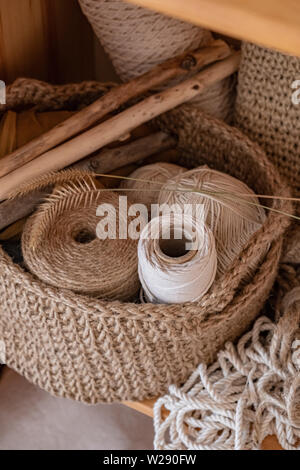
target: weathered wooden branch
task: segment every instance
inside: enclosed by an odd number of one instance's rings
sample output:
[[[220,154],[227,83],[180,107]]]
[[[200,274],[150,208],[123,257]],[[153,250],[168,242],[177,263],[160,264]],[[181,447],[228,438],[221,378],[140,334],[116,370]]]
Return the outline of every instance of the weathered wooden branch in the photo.
[[[157,133],[138,139],[126,145],[112,149],[105,150],[94,156],[86,158],[73,165],[72,167],[91,171],[99,173],[108,173],[114,170],[136,162],[156,153],[161,152],[175,146],[176,144],[176,139],[163,132],[157,132]]]
[[[125,135],[140,125],[147,122],[161,114],[174,108],[194,98],[213,84],[233,74],[238,68],[241,54],[237,52],[225,59],[210,66],[192,78],[185,81],[162,92],[155,94],[91,129],[79,136],[49,151],[18,169],[0,179],[0,200],[6,199],[19,184],[29,181],[45,173],[61,169],[68,166]]]
[[[97,155],[92,156],[85,159],[72,166],[73,167],[100,173],[109,173],[121,168],[119,174],[126,176],[136,168],[129,166],[132,164],[148,157],[164,151],[176,145],[176,140],[170,136],[162,132],[158,132],[148,136],[140,138],[123,146],[112,149],[104,150]],[[5,201],[0,204],[0,231],[18,220],[31,214],[50,192],[52,188],[48,187],[44,191],[32,192],[25,196]],[[116,184],[116,181],[111,179],[103,179],[102,182],[109,186]]]
[[[179,78],[198,70],[209,64],[222,59],[230,55],[231,51],[229,46],[223,40],[215,40],[210,46],[203,48],[191,53],[186,53],[176,58],[169,60],[137,78],[114,88],[91,105],[82,110],[44,134],[33,140],[4,158],[0,162],[0,177],[4,176],[36,158],[49,150],[92,126],[113,111],[117,110],[120,106],[132,99],[137,97],[158,86],[175,78]]]
[[[2,230],[15,222],[20,219],[27,216],[32,213],[35,209],[43,200],[49,193],[49,191],[52,189],[48,188],[43,191],[33,192],[26,195],[21,198],[17,198],[13,200],[7,200],[0,204],[0,230]]]

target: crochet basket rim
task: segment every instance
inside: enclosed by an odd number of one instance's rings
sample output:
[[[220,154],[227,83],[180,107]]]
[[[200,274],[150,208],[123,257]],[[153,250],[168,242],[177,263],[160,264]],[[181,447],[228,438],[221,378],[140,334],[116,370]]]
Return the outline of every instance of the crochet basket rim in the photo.
[[[174,312],[174,304],[166,305],[140,304],[116,301],[106,301],[95,299],[69,291],[65,289],[60,289],[47,285],[14,263],[0,246],[0,269],[4,269],[23,285],[24,289],[37,293],[42,297],[56,299],[59,294],[59,300],[67,306],[89,308],[98,312],[100,316],[131,317],[139,321],[147,320],[154,321],[172,318],[177,321],[184,321],[197,315],[198,322],[201,315],[201,309],[206,310],[203,319],[204,324],[208,313],[202,301],[178,304],[178,309]],[[9,109],[19,109],[23,106],[36,105],[40,101],[45,106],[45,102],[49,102],[48,108],[58,109],[62,107],[61,102],[74,95],[79,100],[87,94],[91,93],[108,91],[114,85],[95,82],[84,82],[80,84],[76,84],[53,86],[37,80],[25,79],[18,79],[7,89],[7,105],[0,106],[0,113]],[[242,141],[249,148],[260,155],[263,164],[267,165],[274,172],[276,171],[260,147],[254,143],[240,131],[197,110],[200,117],[204,118],[229,134]],[[281,248],[279,237],[273,236],[269,251],[251,280],[237,293],[233,293],[231,300],[225,307],[233,303],[237,305],[240,297],[251,293],[251,287],[255,280],[264,269],[268,259],[277,257],[276,253]],[[262,228],[253,235],[241,255],[234,262],[226,276],[231,277],[245,254],[249,253],[263,234],[276,226],[277,219],[285,217],[270,211]],[[282,186],[282,194],[290,196],[290,190],[281,180],[277,171],[278,186]],[[209,312],[211,322],[215,316],[220,322],[224,308],[220,308],[219,312]],[[223,276],[217,283],[214,293],[222,289]],[[282,207],[291,207],[287,202],[281,202]],[[195,307],[199,307],[198,313],[195,313]],[[205,299],[210,296],[210,291]],[[166,127],[163,122],[162,127]],[[290,223],[286,222],[286,227]]]

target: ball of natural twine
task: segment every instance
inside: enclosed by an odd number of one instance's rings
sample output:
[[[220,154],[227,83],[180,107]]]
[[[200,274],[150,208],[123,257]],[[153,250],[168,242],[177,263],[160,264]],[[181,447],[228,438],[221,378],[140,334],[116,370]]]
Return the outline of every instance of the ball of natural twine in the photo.
[[[130,175],[128,180],[123,180],[120,185],[120,189],[122,189],[122,195],[127,195],[131,202],[145,204],[150,212],[152,204],[157,204],[159,194],[162,184],[166,183],[170,179],[187,171],[184,167],[170,163],[164,162],[160,162],[154,164],[146,165],[136,170]]]
[[[118,196],[114,193],[100,190],[95,187],[86,188],[87,184],[78,186],[71,184],[57,188],[49,199],[35,213],[28,221],[24,229],[22,240],[22,247],[24,259],[27,267],[33,274],[46,283],[59,288],[66,288],[78,293],[85,294],[108,300],[129,300],[137,294],[140,286],[138,277],[137,240],[119,238],[119,223]],[[97,226],[101,219],[95,214],[100,204],[109,204],[115,209],[116,219],[116,239],[99,239],[97,235]]]
[[[205,221],[215,236],[218,258],[218,274],[223,274],[243,249],[255,231],[259,229],[265,219],[265,213],[253,191],[246,184],[227,174],[204,167],[199,167],[176,177],[166,183],[159,194],[159,204],[178,204],[183,208],[184,204],[203,205]]]

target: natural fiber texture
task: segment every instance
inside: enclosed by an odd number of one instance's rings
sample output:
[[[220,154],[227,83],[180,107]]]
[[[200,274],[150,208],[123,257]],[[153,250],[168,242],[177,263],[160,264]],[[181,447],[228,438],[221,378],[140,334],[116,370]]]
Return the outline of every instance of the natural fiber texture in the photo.
[[[300,58],[284,54],[277,51],[264,48],[248,43],[242,43],[242,57],[239,72],[237,95],[235,110],[235,124],[254,141],[258,142],[291,185],[295,196],[300,197],[300,105],[293,104],[292,95],[295,91],[292,87],[292,83],[300,77]],[[291,260],[300,263],[300,227],[298,222],[288,237],[286,261]],[[300,210],[297,204],[296,210],[300,216]]]
[[[203,206],[205,222],[214,234],[218,256],[218,274],[224,274],[230,265],[243,249],[255,231],[260,228],[265,219],[264,209],[255,205],[259,203],[252,190],[243,183],[230,175],[206,168],[200,167],[178,175],[166,182],[162,188],[159,197],[159,204],[178,205],[183,209],[186,204],[190,204],[194,207],[198,204]],[[216,192],[224,192],[227,194],[205,194],[205,191]],[[247,195],[252,197],[243,197]]]
[[[189,214],[175,213],[171,215],[167,214],[153,218],[141,233],[138,249],[139,277],[143,287],[145,300],[155,303],[182,303],[199,301],[211,286],[216,276],[217,264],[217,256],[215,246],[215,240],[212,232],[203,222],[203,217],[193,217]]]
[[[284,243],[284,251],[283,255],[282,262],[287,263],[296,264],[300,264],[300,228],[299,223],[294,223],[292,227],[288,232],[285,238]],[[298,216],[300,211],[298,207]]]
[[[165,162],[159,162],[157,163],[143,166],[136,170],[128,177],[133,179],[123,180],[120,185],[122,195],[127,195],[130,200],[135,203],[145,204],[150,211],[151,209],[151,205],[158,203],[159,190],[164,183],[171,178],[183,173],[186,169],[174,164]],[[148,182],[142,181],[136,181],[139,180],[145,180]],[[130,190],[125,192],[124,189]]]
[[[31,79],[19,78],[13,84],[8,87],[6,99],[6,105],[0,105],[0,112],[11,110],[19,111],[29,106],[37,106],[36,111],[40,112],[45,111],[63,110],[77,110],[90,104],[98,98],[102,96],[115,85],[111,83],[88,82],[63,85],[59,85],[55,86],[38,80]]]
[[[212,38],[209,32],[190,23],[183,22],[144,8],[130,4],[121,0],[79,0],[81,7],[91,24],[99,40],[110,57],[117,72],[123,81],[132,79],[148,71],[156,65],[189,50],[208,45]]]
[[[204,112],[226,122],[231,123],[233,114],[234,104],[236,96],[236,80],[234,76],[231,76],[211,86],[207,90],[192,101],[196,105]]]
[[[137,241],[128,238],[124,240],[119,238],[119,223],[115,234],[116,239],[99,239],[96,233],[97,225],[101,220],[97,213],[97,209],[100,204],[110,204],[115,208],[117,219],[122,216],[118,208],[118,196],[114,193],[107,192],[97,188],[91,180],[81,180],[58,187],[53,192],[28,221],[24,229],[22,239],[22,250],[25,263],[28,269],[39,279],[50,285],[58,288],[62,286],[75,292],[109,300],[132,300],[139,290],[137,251]]]
[[[242,57],[239,71],[238,88],[235,110],[235,121],[238,126],[255,141],[259,143],[294,188],[300,191],[300,122],[299,105],[293,104],[292,99],[293,90],[291,86],[293,81],[299,78],[300,72],[300,58],[283,54],[279,52],[248,43],[243,43],[242,50]]]
[[[283,318],[276,324],[266,317],[262,316],[256,322],[252,330],[241,338],[236,346],[231,343],[227,343],[224,350],[218,354],[218,360],[209,367],[201,363],[183,387],[170,386],[168,395],[158,400],[154,407],[155,448],[159,450],[258,450],[266,436],[276,435],[282,447],[287,450],[300,450],[300,287],[298,286],[286,295],[282,303]],[[166,409],[170,413],[164,420],[163,413]]]
[[[67,183],[77,183],[84,179],[89,184],[93,184],[93,186],[98,187],[103,189],[104,185],[94,178],[97,176],[92,172],[88,170],[75,168],[71,167],[60,171],[55,172],[49,172],[37,177],[32,178],[30,181],[26,181],[17,187],[12,191],[10,196],[10,200],[14,200],[20,198],[25,197],[38,191],[42,191],[48,188],[50,193],[55,186],[61,186]]]
[[[216,282],[209,293],[196,303],[161,305],[106,302],[73,293],[63,288],[50,287],[15,265],[10,257],[0,248],[0,337],[6,343],[7,365],[23,375],[29,380],[54,395],[75,399],[86,403],[109,402],[120,400],[140,400],[165,394],[169,385],[184,383],[200,362],[211,363],[226,341],[234,341],[247,330],[262,308],[276,277],[283,236],[289,222],[288,218],[278,213],[270,212],[262,228],[252,238],[226,274]],[[289,196],[289,191],[262,150],[237,130],[207,116],[192,106],[184,106],[161,117],[156,124],[178,137],[179,164],[190,168],[206,163],[220,171],[227,172],[242,180],[256,192]],[[21,108],[30,103],[30,93],[34,104],[41,85],[34,81],[22,81],[17,91],[15,86],[7,89],[10,108]],[[267,254],[257,261],[257,270],[246,284],[241,284],[248,265],[259,253],[266,253],[268,246]],[[51,110],[55,88],[49,88],[49,95],[41,94],[40,107]],[[77,98],[72,98],[73,88],[64,87],[64,101],[59,93],[61,109],[66,103],[75,102]],[[273,202],[275,208],[289,212],[291,208],[289,201],[277,201]],[[84,84],[80,84],[80,96],[85,103]],[[87,85],[87,97],[91,88]]]
[[[138,6],[133,5],[121,0],[79,0],[81,7],[91,24],[99,40],[110,57],[118,75],[124,81],[134,78],[148,71],[153,67],[184,52],[208,45],[212,38],[211,32],[192,24],[184,22]],[[230,77],[212,86],[196,99],[197,105],[206,112],[222,120],[229,120],[232,116],[234,96],[234,79]]]

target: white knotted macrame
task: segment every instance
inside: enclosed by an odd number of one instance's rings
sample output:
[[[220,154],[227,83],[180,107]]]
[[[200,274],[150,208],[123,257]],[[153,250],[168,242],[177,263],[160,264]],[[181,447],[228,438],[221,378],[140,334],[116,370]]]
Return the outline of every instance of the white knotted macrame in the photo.
[[[300,450],[300,286],[285,296],[282,306],[285,313],[277,325],[266,317],[259,317],[251,331],[242,337],[236,346],[229,342],[218,355],[218,360],[211,366],[200,364],[185,385],[181,388],[170,386],[168,394],[157,401],[154,407],[155,446],[157,450],[258,450],[262,442],[268,435],[276,435],[281,446],[287,450]],[[169,412],[167,418],[165,410]]]

